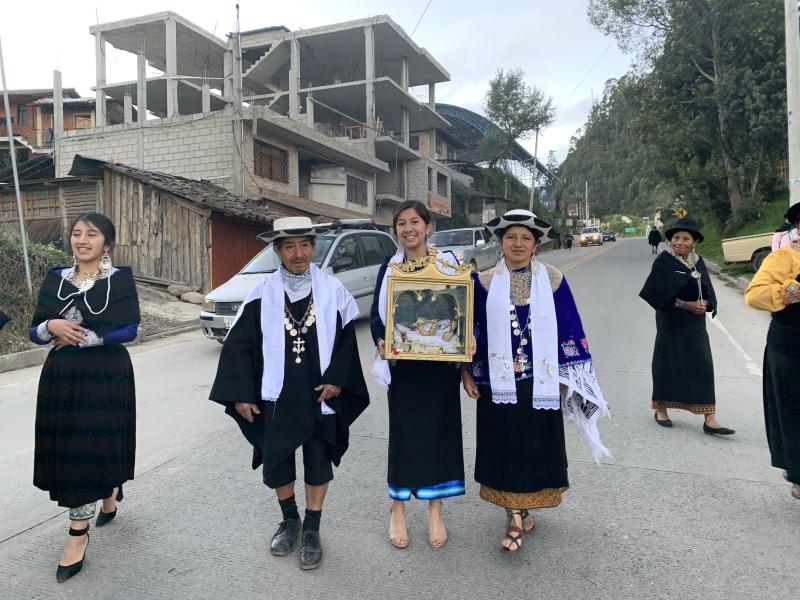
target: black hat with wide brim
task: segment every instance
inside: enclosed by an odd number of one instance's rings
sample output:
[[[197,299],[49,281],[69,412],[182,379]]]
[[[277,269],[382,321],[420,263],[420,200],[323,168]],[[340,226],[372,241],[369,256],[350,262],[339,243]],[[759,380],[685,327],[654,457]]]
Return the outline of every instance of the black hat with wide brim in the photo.
[[[704,240],[704,236],[700,232],[698,223],[693,219],[689,217],[684,217],[676,221],[673,226],[665,231],[665,239],[670,240],[674,234],[680,231],[685,231],[691,234],[698,242],[702,242]]]
[[[786,214],[784,215],[786,220],[793,224],[797,224],[800,219],[800,201],[790,207]]]

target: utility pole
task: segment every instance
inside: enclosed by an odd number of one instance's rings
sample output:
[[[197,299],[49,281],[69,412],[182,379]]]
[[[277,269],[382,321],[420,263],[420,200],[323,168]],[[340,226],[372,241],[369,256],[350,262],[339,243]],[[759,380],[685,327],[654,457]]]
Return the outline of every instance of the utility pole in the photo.
[[[6,85],[4,63],[2,51],[2,45],[0,42],[0,85],[2,83],[6,124],[9,143],[13,177],[14,182],[23,256],[23,260],[25,268],[27,287],[29,295],[33,295],[30,267],[27,246],[27,241],[19,183],[19,179],[16,159],[15,142],[13,135],[8,90]]]
[[[530,194],[529,207],[529,211],[533,213],[533,204],[535,196],[536,181],[538,173],[538,144],[539,130],[537,127],[535,135],[535,144],[533,166],[532,180]]]
[[[800,74],[798,70],[800,66],[800,24],[798,18],[798,11],[797,0],[784,0],[785,6],[786,66],[787,92],[788,142],[788,149],[790,206],[800,201]]]
[[[585,215],[588,226],[589,214],[589,210],[588,189],[588,180],[586,180],[585,185]]]

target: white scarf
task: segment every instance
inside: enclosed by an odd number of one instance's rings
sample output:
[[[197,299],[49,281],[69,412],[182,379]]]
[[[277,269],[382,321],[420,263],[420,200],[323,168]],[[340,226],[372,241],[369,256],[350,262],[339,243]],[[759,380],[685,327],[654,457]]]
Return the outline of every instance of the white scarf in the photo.
[[[533,393],[533,408],[556,410],[560,407],[557,321],[551,283],[546,268],[534,259],[531,263],[532,279],[529,294],[529,315],[528,330],[532,343]],[[493,403],[516,404],[516,391],[509,317],[512,302],[510,288],[510,273],[502,257],[491,280],[486,303],[489,371]],[[519,323],[521,329],[525,324]]]
[[[388,279],[391,275],[392,270],[391,263],[403,263],[405,251],[401,246],[395,255],[389,260],[380,285],[378,309],[381,321],[385,326],[387,313],[387,301]],[[380,354],[376,354],[372,369],[372,373],[376,380],[384,389],[388,389],[391,382],[391,375],[388,362]],[[456,260],[452,253],[443,253],[439,250],[437,257],[445,261],[445,263],[450,263]],[[448,274],[452,274],[456,271],[437,261],[436,266],[443,273]],[[390,344],[391,340],[384,340],[384,344]]]
[[[261,324],[263,361],[264,365],[261,389],[262,401],[276,402],[283,388],[285,359],[285,329],[284,325],[285,305],[284,292],[286,291],[281,271],[279,269],[266,277],[250,293],[237,314],[237,320],[245,305],[256,297],[261,299]],[[338,279],[321,271],[315,264],[311,264],[311,290],[316,317],[315,321],[319,353],[320,370],[323,377],[330,363],[336,331],[336,312],[340,314],[343,328],[358,316],[358,309],[355,300]],[[322,414],[335,414],[323,401],[322,406]]]

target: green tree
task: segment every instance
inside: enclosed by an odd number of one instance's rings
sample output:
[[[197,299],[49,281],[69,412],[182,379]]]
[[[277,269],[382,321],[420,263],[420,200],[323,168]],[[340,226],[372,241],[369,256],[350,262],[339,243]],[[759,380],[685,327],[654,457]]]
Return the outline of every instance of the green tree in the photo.
[[[516,141],[530,137],[538,129],[542,129],[552,124],[555,117],[555,110],[551,97],[547,97],[542,90],[527,84],[523,70],[516,69],[506,72],[502,69],[498,69],[497,74],[490,82],[485,101],[485,111],[487,118],[497,126],[497,130],[490,131],[484,137],[481,148],[485,155],[490,156],[489,167],[494,168],[499,160],[506,156]]]

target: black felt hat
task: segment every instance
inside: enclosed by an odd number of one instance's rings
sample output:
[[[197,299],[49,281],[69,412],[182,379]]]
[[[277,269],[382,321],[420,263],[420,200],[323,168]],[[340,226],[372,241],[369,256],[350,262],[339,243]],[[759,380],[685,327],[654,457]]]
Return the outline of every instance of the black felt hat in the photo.
[[[792,205],[789,209],[785,215],[786,220],[793,224],[797,224],[798,221],[800,221],[800,203],[795,203],[797,204]]]
[[[689,217],[684,217],[676,221],[671,228],[667,229],[664,234],[666,239],[670,240],[674,234],[680,231],[685,231],[691,234],[698,242],[702,242],[704,239],[703,235],[700,233],[699,226],[695,220]]]
[[[486,230],[499,242],[507,229],[514,225],[520,225],[528,228],[533,232],[536,239],[543,243],[545,241],[555,239],[555,233],[552,229],[549,223],[539,218],[533,212],[523,209],[512,209],[500,217],[496,217],[488,222],[485,226]]]

